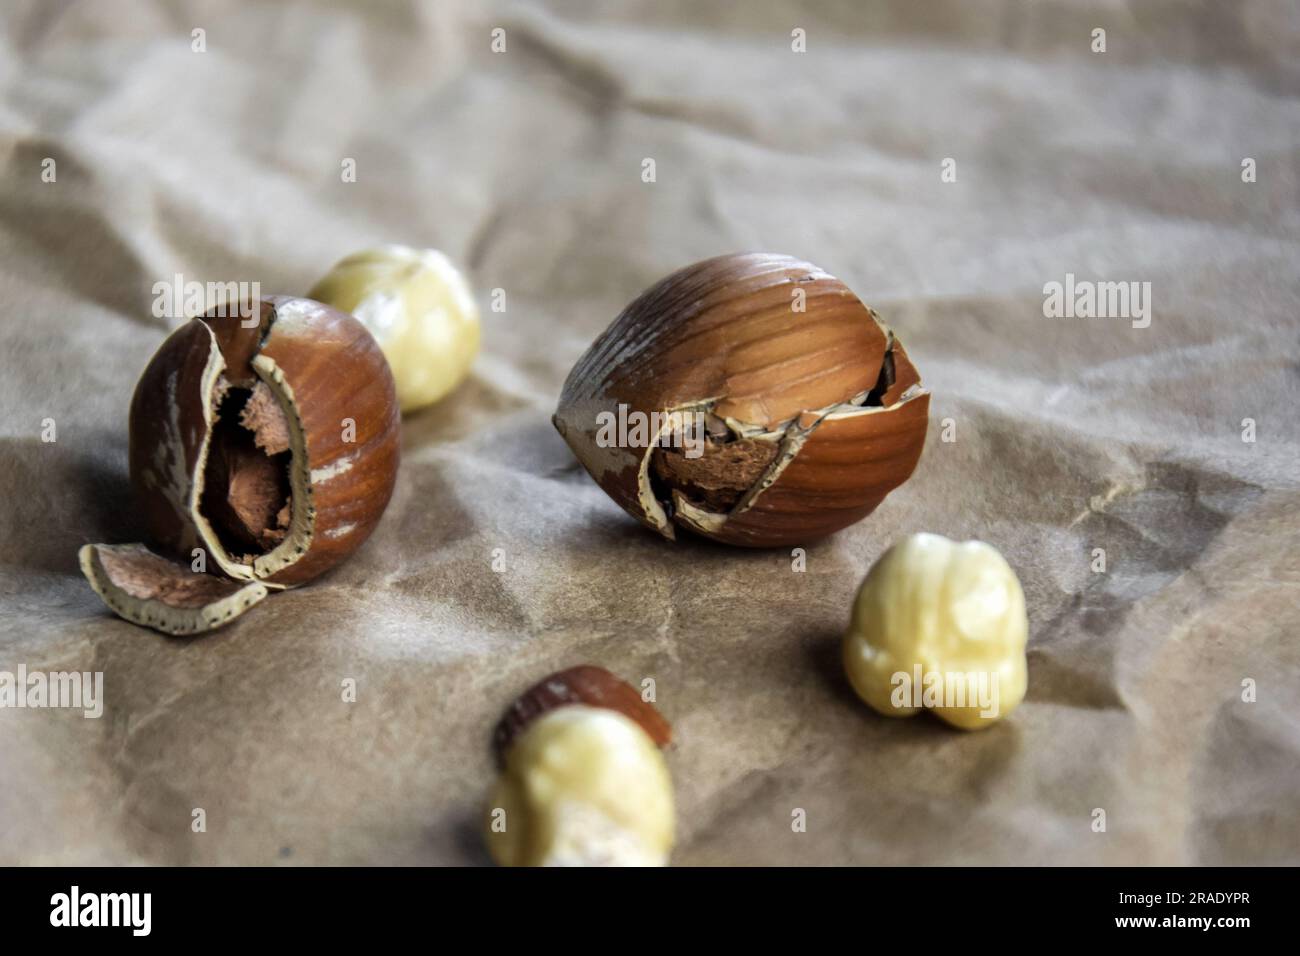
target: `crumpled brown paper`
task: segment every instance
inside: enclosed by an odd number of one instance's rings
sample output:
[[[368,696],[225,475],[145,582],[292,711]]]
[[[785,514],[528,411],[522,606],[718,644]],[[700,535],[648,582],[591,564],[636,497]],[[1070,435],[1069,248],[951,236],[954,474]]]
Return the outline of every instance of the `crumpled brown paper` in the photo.
[[[103,718],[68,710],[0,710],[0,863],[479,863],[491,726],[513,694],[556,667],[597,662],[638,683],[650,676],[677,738],[670,754],[680,817],[675,863],[1294,863],[1300,860],[1300,492],[1298,486],[1300,24],[1287,4],[936,3],[826,4],[302,4],[114,2],[6,3],[0,34],[0,334],[3,459],[0,463],[0,670],[88,670],[106,675]],[[155,281],[260,281],[266,292],[302,292],[342,254],[384,240],[440,247],[468,269],[485,311],[485,349],[472,380],[439,407],[404,422],[404,466],[386,520],[355,559],[313,586],[275,596],[233,626],[199,639],[170,639],[111,617],[75,569],[81,543],[137,539],[125,482],[126,410],[134,380],[173,322],[151,315]],[[618,511],[580,469],[548,421],[567,368],[627,301],[661,275],[704,256],[749,248],[798,254],[842,277],[898,332],[934,394],[928,443],[916,475],[858,527],[807,547],[805,572],[790,554],[661,541]],[[921,529],[993,542],[1022,576],[1031,616],[1028,698],[1009,720],[985,733],[960,734],[932,719],[885,720],[850,695],[837,650],[856,582],[891,540]],[[1043,286],[1077,279],[1151,282],[1151,321],[1044,317]]]

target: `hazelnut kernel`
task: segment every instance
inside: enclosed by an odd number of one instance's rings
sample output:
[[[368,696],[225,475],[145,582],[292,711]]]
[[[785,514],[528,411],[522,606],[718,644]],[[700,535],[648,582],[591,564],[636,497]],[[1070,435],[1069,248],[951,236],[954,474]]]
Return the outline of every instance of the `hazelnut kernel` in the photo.
[[[980,541],[955,542],[937,534],[919,533],[896,543],[874,564],[859,589],[843,646],[843,663],[852,688],[870,707],[887,716],[905,717],[927,708],[947,722],[963,729],[986,728],[1012,711],[1024,698],[1027,682],[1026,647],[1028,624],[1023,592],[1014,571],[995,548]]]
[[[446,256],[437,251],[393,244],[360,251],[338,262],[313,288],[310,297],[353,315],[374,335],[393,372],[401,411],[409,412],[431,405],[449,393],[467,377],[480,343],[480,316],[467,281]]]
[[[530,723],[514,741],[505,757],[505,768],[493,792],[485,821],[485,836],[490,853],[500,865],[511,866],[665,866],[673,845],[675,820],[672,786],[666,762],[654,741],[636,721],[613,709],[573,704],[547,712]]]

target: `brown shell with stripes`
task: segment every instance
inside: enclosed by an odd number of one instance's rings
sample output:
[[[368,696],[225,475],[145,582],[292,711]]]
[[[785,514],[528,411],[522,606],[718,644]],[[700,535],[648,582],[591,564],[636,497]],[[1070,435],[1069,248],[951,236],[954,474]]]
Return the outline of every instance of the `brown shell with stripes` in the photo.
[[[209,314],[184,324],[164,342],[141,376],[131,403],[129,463],[145,545],[83,547],[81,565],[94,590],[122,617],[170,633],[194,633],[220,626],[276,590],[305,583],[340,563],[364,544],[381,518],[394,489],[400,454],[400,417],[392,374],[376,342],[355,317],[306,298],[271,296],[229,314]]]
[[[672,540],[680,527],[720,542],[750,547],[797,546],[861,521],[914,472],[925,441],[930,397],[897,337],[842,282],[812,264],[784,255],[751,253],[722,256],[684,268],[646,290],[623,311],[575,365],[564,386],[553,422],[582,464],[605,492],[635,518]]]

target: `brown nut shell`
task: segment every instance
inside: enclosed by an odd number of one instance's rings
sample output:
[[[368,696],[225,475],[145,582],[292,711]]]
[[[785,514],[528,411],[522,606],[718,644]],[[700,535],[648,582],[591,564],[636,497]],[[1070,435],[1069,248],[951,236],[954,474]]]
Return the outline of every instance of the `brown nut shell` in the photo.
[[[261,582],[242,582],[209,574],[192,572],[178,563],[159,556],[138,544],[116,546],[88,544],[80,550],[79,559],[83,573],[95,591],[114,612],[128,621],[174,635],[192,635],[212,630],[225,624],[265,598],[268,592]]]
[[[653,705],[645,701],[636,689],[604,668],[592,665],[580,665],[550,675],[523,692],[511,705],[498,723],[493,736],[493,750],[500,764],[513,741],[537,718],[550,711],[563,706],[578,704],[615,710],[639,724],[659,747],[666,747],[671,741],[671,726]]]
[[[679,526],[724,543],[756,547],[800,544],[841,529],[863,518],[913,472],[925,441],[929,395],[897,338],[844,284],[812,264],[783,255],[737,254],[706,260],[668,276],[635,299],[580,359],[566,381],[553,423],[592,477],[627,512],[671,540]],[[680,427],[681,416],[704,416],[708,438],[692,456],[679,447],[658,447]],[[610,442],[602,424],[635,416],[652,423],[645,441]]]
[[[161,578],[189,575],[192,556],[202,552],[209,572],[275,589],[304,583],[332,568],[359,548],[376,526],[392,495],[400,453],[400,420],[392,375],[376,342],[354,317],[308,299],[272,295],[250,306],[244,316],[210,314],[187,322],[165,341],[141,375],[131,402],[129,465],[145,538],[161,556],[181,563]],[[158,581],[156,600],[166,603],[178,592]]]

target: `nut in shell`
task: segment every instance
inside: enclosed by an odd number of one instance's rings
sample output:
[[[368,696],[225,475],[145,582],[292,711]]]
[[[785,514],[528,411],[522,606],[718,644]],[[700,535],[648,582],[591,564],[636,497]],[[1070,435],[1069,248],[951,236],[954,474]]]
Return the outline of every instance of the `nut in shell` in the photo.
[[[805,543],[860,521],[914,472],[927,430],[929,396],[898,338],[843,283],[812,264],[780,254],[736,254],[703,261],[668,276],[634,300],[578,361],[565,383],[553,422],[576,456],[602,489],[632,516],[671,540],[680,528],[732,545],[766,547]]]
[[[129,464],[142,530],[149,547],[85,545],[79,558],[91,586],[120,616],[169,633],[195,633],[222,625],[273,591],[310,581],[350,556],[371,534],[387,505],[395,483],[400,451],[399,414],[392,377],[377,343],[355,318],[307,298],[266,297],[238,314],[210,314],[184,324],[165,341],[143,372],[131,402]]]

